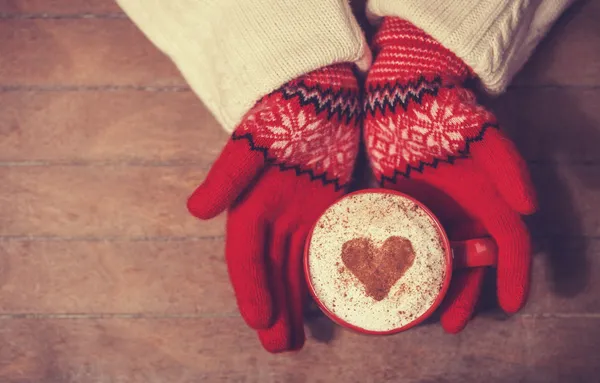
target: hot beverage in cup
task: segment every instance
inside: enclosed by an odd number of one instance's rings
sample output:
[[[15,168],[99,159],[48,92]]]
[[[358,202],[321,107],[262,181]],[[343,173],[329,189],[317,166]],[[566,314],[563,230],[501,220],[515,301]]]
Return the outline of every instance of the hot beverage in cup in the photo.
[[[326,210],[316,223],[307,241],[305,257],[305,269],[309,288],[322,310],[336,322],[362,332],[377,334],[394,333],[414,326],[429,316],[437,307],[444,296],[451,278],[453,261],[452,247],[460,248],[461,258],[469,254],[472,259],[459,264],[490,264],[494,246],[492,240],[482,239],[451,245],[438,220],[427,208],[417,201],[403,194],[384,190],[369,190],[351,194],[343,198]]]

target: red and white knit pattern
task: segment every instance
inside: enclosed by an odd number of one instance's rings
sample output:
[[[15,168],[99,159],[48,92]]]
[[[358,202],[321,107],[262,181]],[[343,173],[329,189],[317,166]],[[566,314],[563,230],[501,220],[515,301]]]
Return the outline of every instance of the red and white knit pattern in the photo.
[[[289,83],[282,88],[263,98],[245,117],[244,121],[233,134],[233,139],[248,139],[253,150],[259,150],[263,152],[267,161],[278,166],[283,170],[294,169],[298,174],[307,173],[314,179],[320,179],[325,183],[333,183],[340,188],[345,186],[351,179],[354,161],[357,155],[360,135],[357,121],[359,108],[357,81],[349,65],[337,65],[314,72]]]
[[[398,172],[408,176],[411,169],[422,170],[424,165],[436,166],[438,161],[451,161],[454,157],[466,155],[469,143],[478,138],[483,128],[494,121],[494,116],[476,103],[472,93],[464,89],[456,89],[440,88],[436,96],[425,95],[420,102],[411,103],[406,110],[399,109],[394,113],[385,113],[380,115],[365,126],[366,145],[371,159],[373,170],[380,177],[392,178]]]
[[[408,176],[412,170],[423,171],[425,165],[436,167],[439,161],[453,162],[454,158],[467,155],[470,142],[479,139],[485,128],[496,124],[494,116],[478,104],[472,92],[462,87],[463,82],[470,76],[470,70],[461,60],[422,31],[406,21],[395,18],[385,18],[375,40],[378,54],[367,80],[367,93],[365,101],[366,118],[364,127],[365,141],[373,169],[380,180],[393,178],[398,174]]]
[[[450,79],[460,82],[464,81],[471,73],[470,69],[457,57],[452,52],[445,48],[430,36],[409,22],[401,19],[388,17],[383,20],[380,31],[375,37],[374,42],[376,54],[376,61],[369,73],[369,84],[387,82],[392,78],[406,81],[413,80],[419,76],[433,76],[443,74]]]
[[[423,77],[416,82],[410,82],[406,84],[391,84],[387,83],[382,86],[370,86],[364,100],[365,112],[373,114],[377,111],[384,113],[388,110],[394,111],[397,107],[401,107],[405,108],[412,101],[419,102],[425,94],[436,94],[442,82],[437,79],[430,81],[426,81]]]

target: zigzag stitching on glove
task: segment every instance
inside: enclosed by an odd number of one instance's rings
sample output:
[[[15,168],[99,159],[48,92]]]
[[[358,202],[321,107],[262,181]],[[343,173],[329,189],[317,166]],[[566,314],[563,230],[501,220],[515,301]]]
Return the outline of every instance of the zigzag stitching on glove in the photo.
[[[353,118],[359,118],[361,113],[358,100],[358,95],[356,91],[346,90],[343,89],[336,91],[329,89],[324,90],[318,85],[311,87],[307,86],[303,81],[295,85],[286,85],[279,90],[285,99],[288,100],[297,97],[301,106],[314,105],[317,115],[326,110],[328,120],[335,116],[349,124]]]
[[[312,169],[304,169],[299,165],[287,165],[287,164],[278,162],[276,158],[270,157],[268,153],[268,148],[257,145],[251,133],[246,133],[242,135],[238,135],[234,132],[231,137],[234,141],[246,139],[250,146],[251,150],[261,152],[266,162],[270,164],[278,167],[281,171],[294,170],[296,175],[299,176],[305,174],[309,175],[311,181],[320,180],[324,186],[332,184],[336,192],[347,187],[348,183],[340,185],[339,182],[339,178],[329,179],[326,172],[319,174],[315,174]]]
[[[374,116],[378,109],[381,113],[385,113],[387,107],[394,114],[397,106],[400,104],[405,111],[411,100],[420,104],[424,95],[429,94],[433,96],[437,95],[439,89],[442,85],[442,81],[439,76],[430,81],[426,80],[424,77],[420,77],[416,82],[410,82],[407,84],[402,84],[398,82],[392,85],[387,83],[383,86],[369,87],[367,93],[364,104],[364,111]]]
[[[390,178],[382,174],[379,182],[380,186],[384,186],[385,181],[395,183],[399,175],[409,179],[411,172],[417,171],[422,174],[426,166],[428,166],[435,169],[441,163],[453,164],[458,159],[467,158],[470,152],[470,146],[473,142],[477,142],[482,140],[487,130],[491,128],[499,130],[500,128],[497,123],[490,123],[486,122],[482,126],[477,136],[466,139],[464,149],[459,151],[458,155],[449,156],[445,159],[435,159],[430,163],[421,161],[418,166],[407,165],[404,172],[397,169],[394,170],[394,173]]]

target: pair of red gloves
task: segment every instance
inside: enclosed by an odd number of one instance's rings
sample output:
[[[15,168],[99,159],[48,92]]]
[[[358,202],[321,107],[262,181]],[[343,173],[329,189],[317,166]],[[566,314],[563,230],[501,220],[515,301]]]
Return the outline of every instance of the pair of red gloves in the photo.
[[[529,287],[530,239],[520,215],[533,213],[537,205],[526,166],[512,142],[500,133],[494,115],[478,104],[472,91],[463,85],[474,76],[467,65],[446,48],[409,22],[395,18],[385,18],[374,40],[376,59],[367,78],[363,100],[351,64],[336,64],[304,75],[263,98],[247,113],[202,184],[189,199],[188,208],[197,218],[208,219],[228,209],[226,249],[227,265],[241,315],[250,327],[257,330],[261,343],[270,352],[299,349],[304,345],[303,311],[307,296],[302,264],[305,240],[311,227],[323,211],[343,194],[350,182],[359,147],[362,121],[364,142],[376,178],[382,187],[399,190],[423,202],[439,217],[453,241],[489,235],[498,243],[497,294],[500,306],[508,313],[514,313],[524,305]],[[448,332],[455,333],[463,329],[472,315],[482,287],[484,268],[456,271],[441,309],[441,325]]]

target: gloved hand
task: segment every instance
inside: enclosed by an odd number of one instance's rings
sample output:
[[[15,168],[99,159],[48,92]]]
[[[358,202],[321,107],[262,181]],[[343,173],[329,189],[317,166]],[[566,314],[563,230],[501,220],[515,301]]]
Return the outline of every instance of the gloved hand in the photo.
[[[500,131],[494,115],[478,104],[472,91],[465,87],[465,82],[472,77],[471,71],[464,62],[417,27],[402,19],[386,17],[383,21],[374,41],[376,58],[367,79],[366,88],[364,137],[372,168],[381,186],[404,192],[425,203],[440,219],[452,240],[460,240],[489,235],[495,239],[499,250],[497,270],[497,295],[500,306],[508,313],[515,313],[525,304],[530,282],[530,241],[527,229],[521,219],[521,214],[530,214],[536,210],[536,200],[525,163],[512,143]],[[472,315],[481,290],[484,268],[456,271],[441,309],[441,324],[447,332],[455,333],[463,329]]]
[[[360,107],[358,103],[358,85],[350,64],[337,64],[310,73],[295,80],[261,99],[246,115],[234,132],[203,183],[189,198],[188,209],[195,217],[208,220],[228,208],[226,235],[226,257],[230,278],[235,292],[240,313],[248,325],[257,331],[264,348],[271,352],[299,349],[304,344],[303,307],[307,295],[302,264],[305,240],[311,227],[324,210],[343,194],[350,181],[358,149],[360,131],[357,123]]]

